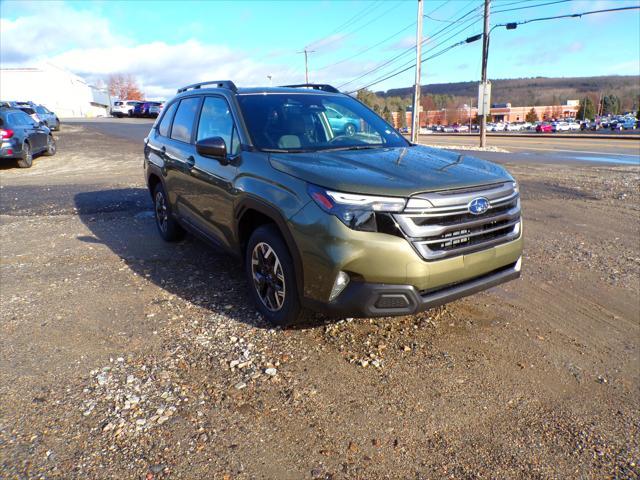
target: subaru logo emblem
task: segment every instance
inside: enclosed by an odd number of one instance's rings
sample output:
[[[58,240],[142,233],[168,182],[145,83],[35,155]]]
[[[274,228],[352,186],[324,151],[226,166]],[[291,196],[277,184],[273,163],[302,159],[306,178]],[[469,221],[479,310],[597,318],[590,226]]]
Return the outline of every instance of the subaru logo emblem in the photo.
[[[469,212],[474,215],[480,215],[484,213],[488,210],[490,205],[488,200],[483,197],[473,199],[469,204],[468,207]]]

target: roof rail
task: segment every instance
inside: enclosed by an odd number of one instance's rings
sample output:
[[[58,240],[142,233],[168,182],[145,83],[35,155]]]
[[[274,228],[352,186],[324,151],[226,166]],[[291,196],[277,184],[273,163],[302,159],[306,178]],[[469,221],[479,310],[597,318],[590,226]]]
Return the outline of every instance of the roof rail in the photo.
[[[206,85],[214,85],[218,88],[225,88],[231,90],[235,92],[237,91],[237,87],[232,81],[228,80],[216,80],[214,81],[210,81],[202,82],[186,86],[181,88],[177,90],[177,93],[182,93],[188,90],[193,89],[199,89]]]
[[[308,88],[316,90],[319,90],[332,93],[340,93],[339,90],[332,86],[327,84],[297,84],[293,85],[284,85],[281,87],[294,88]]]

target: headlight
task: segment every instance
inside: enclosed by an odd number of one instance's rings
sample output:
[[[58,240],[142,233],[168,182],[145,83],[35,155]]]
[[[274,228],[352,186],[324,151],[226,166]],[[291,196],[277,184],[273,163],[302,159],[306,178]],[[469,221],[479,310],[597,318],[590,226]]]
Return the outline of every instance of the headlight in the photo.
[[[325,211],[336,216],[348,227],[356,230],[371,231],[377,231],[375,212],[400,212],[405,209],[406,199],[395,197],[386,197],[365,195],[330,191],[314,185],[308,184],[308,193],[318,206]]]

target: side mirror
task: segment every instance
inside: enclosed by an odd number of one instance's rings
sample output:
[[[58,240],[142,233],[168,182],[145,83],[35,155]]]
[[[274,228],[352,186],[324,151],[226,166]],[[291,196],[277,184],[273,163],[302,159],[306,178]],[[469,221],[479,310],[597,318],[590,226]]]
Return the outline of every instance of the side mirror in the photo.
[[[219,161],[222,165],[226,165],[229,163],[227,159],[227,150],[225,142],[221,137],[211,137],[200,140],[196,144],[196,150],[199,155],[215,159]]]

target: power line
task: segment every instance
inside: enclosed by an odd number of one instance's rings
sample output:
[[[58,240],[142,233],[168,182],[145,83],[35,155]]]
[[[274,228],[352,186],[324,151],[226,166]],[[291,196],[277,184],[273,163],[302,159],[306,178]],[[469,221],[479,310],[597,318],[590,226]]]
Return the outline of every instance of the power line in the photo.
[[[500,10],[494,10],[490,13],[495,14],[505,12],[532,8],[544,6],[561,3],[565,3],[570,1],[572,0],[557,0],[555,1],[538,4],[512,8]]]
[[[417,23],[414,22],[387,38],[376,44],[358,52],[355,54],[345,58],[337,62],[330,64],[324,66],[317,69],[316,71],[323,70],[327,68],[332,67],[350,60],[367,52],[381,45],[394,38],[403,32],[412,27]]]
[[[442,7],[447,4],[450,3],[451,0],[445,0],[444,2],[437,7],[426,14],[424,15],[426,16],[430,15],[434,13]]]
[[[570,18],[577,18],[588,15],[600,13],[615,12],[620,11],[640,9],[640,6],[630,6],[626,7],[622,7],[618,8],[597,10],[578,13],[555,16],[547,17],[543,17],[517,22],[510,22],[508,23],[495,25],[494,28],[499,26],[503,26],[515,28],[516,25],[522,25],[535,22],[555,19]]]
[[[352,35],[360,31],[378,20],[396,8],[400,4],[404,2],[401,0],[392,5],[390,8],[382,12],[382,13],[363,25],[360,26],[351,32],[346,34],[329,40],[323,43],[315,42],[311,45],[316,45],[316,48],[323,47],[323,48],[327,46]]]
[[[404,51],[363,74],[353,79],[338,86],[340,88],[363,78],[381,69],[413,51],[416,46],[415,44]],[[444,27],[433,35],[426,38],[423,42],[432,41],[447,30],[451,28],[453,24]],[[457,19],[456,22],[463,20],[464,18],[478,10],[481,6],[478,6],[469,11]],[[473,17],[464,21],[463,24],[475,19],[477,17]],[[467,4],[462,8],[466,8],[473,0]]]
[[[363,78],[379,70],[396,61],[403,56],[413,51],[415,45],[384,63],[380,65],[360,76],[338,86],[340,88]],[[482,15],[477,15],[465,21],[459,26],[464,27],[457,30],[442,40],[441,40],[428,50],[432,50],[453,37],[473,26]],[[444,28],[431,37],[424,40],[423,43],[429,41],[433,41],[447,30],[451,28],[450,26]],[[396,68],[402,68],[406,65],[406,63]],[[472,12],[469,12],[461,18]],[[416,66],[414,62],[412,66]]]
[[[492,29],[500,26],[521,25],[541,21],[568,18],[579,18],[583,16],[595,14],[640,9],[640,6],[629,6],[617,8],[597,10],[578,13],[546,17],[543,17],[520,21],[494,25]],[[411,66],[368,84],[355,90],[348,92],[350,94],[387,80],[403,73],[415,67],[415,63]],[[447,47],[441,51],[422,60],[421,62],[435,58],[458,46],[465,44],[467,40],[458,42]]]
[[[374,11],[380,6],[383,5],[383,0],[375,0],[369,5],[361,10],[355,15],[345,22],[331,31],[328,35],[310,43],[309,46],[319,43],[329,38],[339,32],[356,23]]]
[[[363,87],[353,90],[356,91],[381,82],[389,78],[391,78],[408,70],[415,67],[416,63],[412,60],[396,68],[401,70],[390,73],[390,77],[379,78],[373,81],[369,84]],[[464,28],[454,33],[430,48],[425,53],[432,51],[455,36],[459,34],[473,26],[476,22],[468,25]],[[423,62],[428,59],[433,58],[439,56],[444,52],[440,52],[432,56],[426,58],[422,60]],[[466,39],[453,45],[453,46],[457,46],[466,43],[471,43]]]

